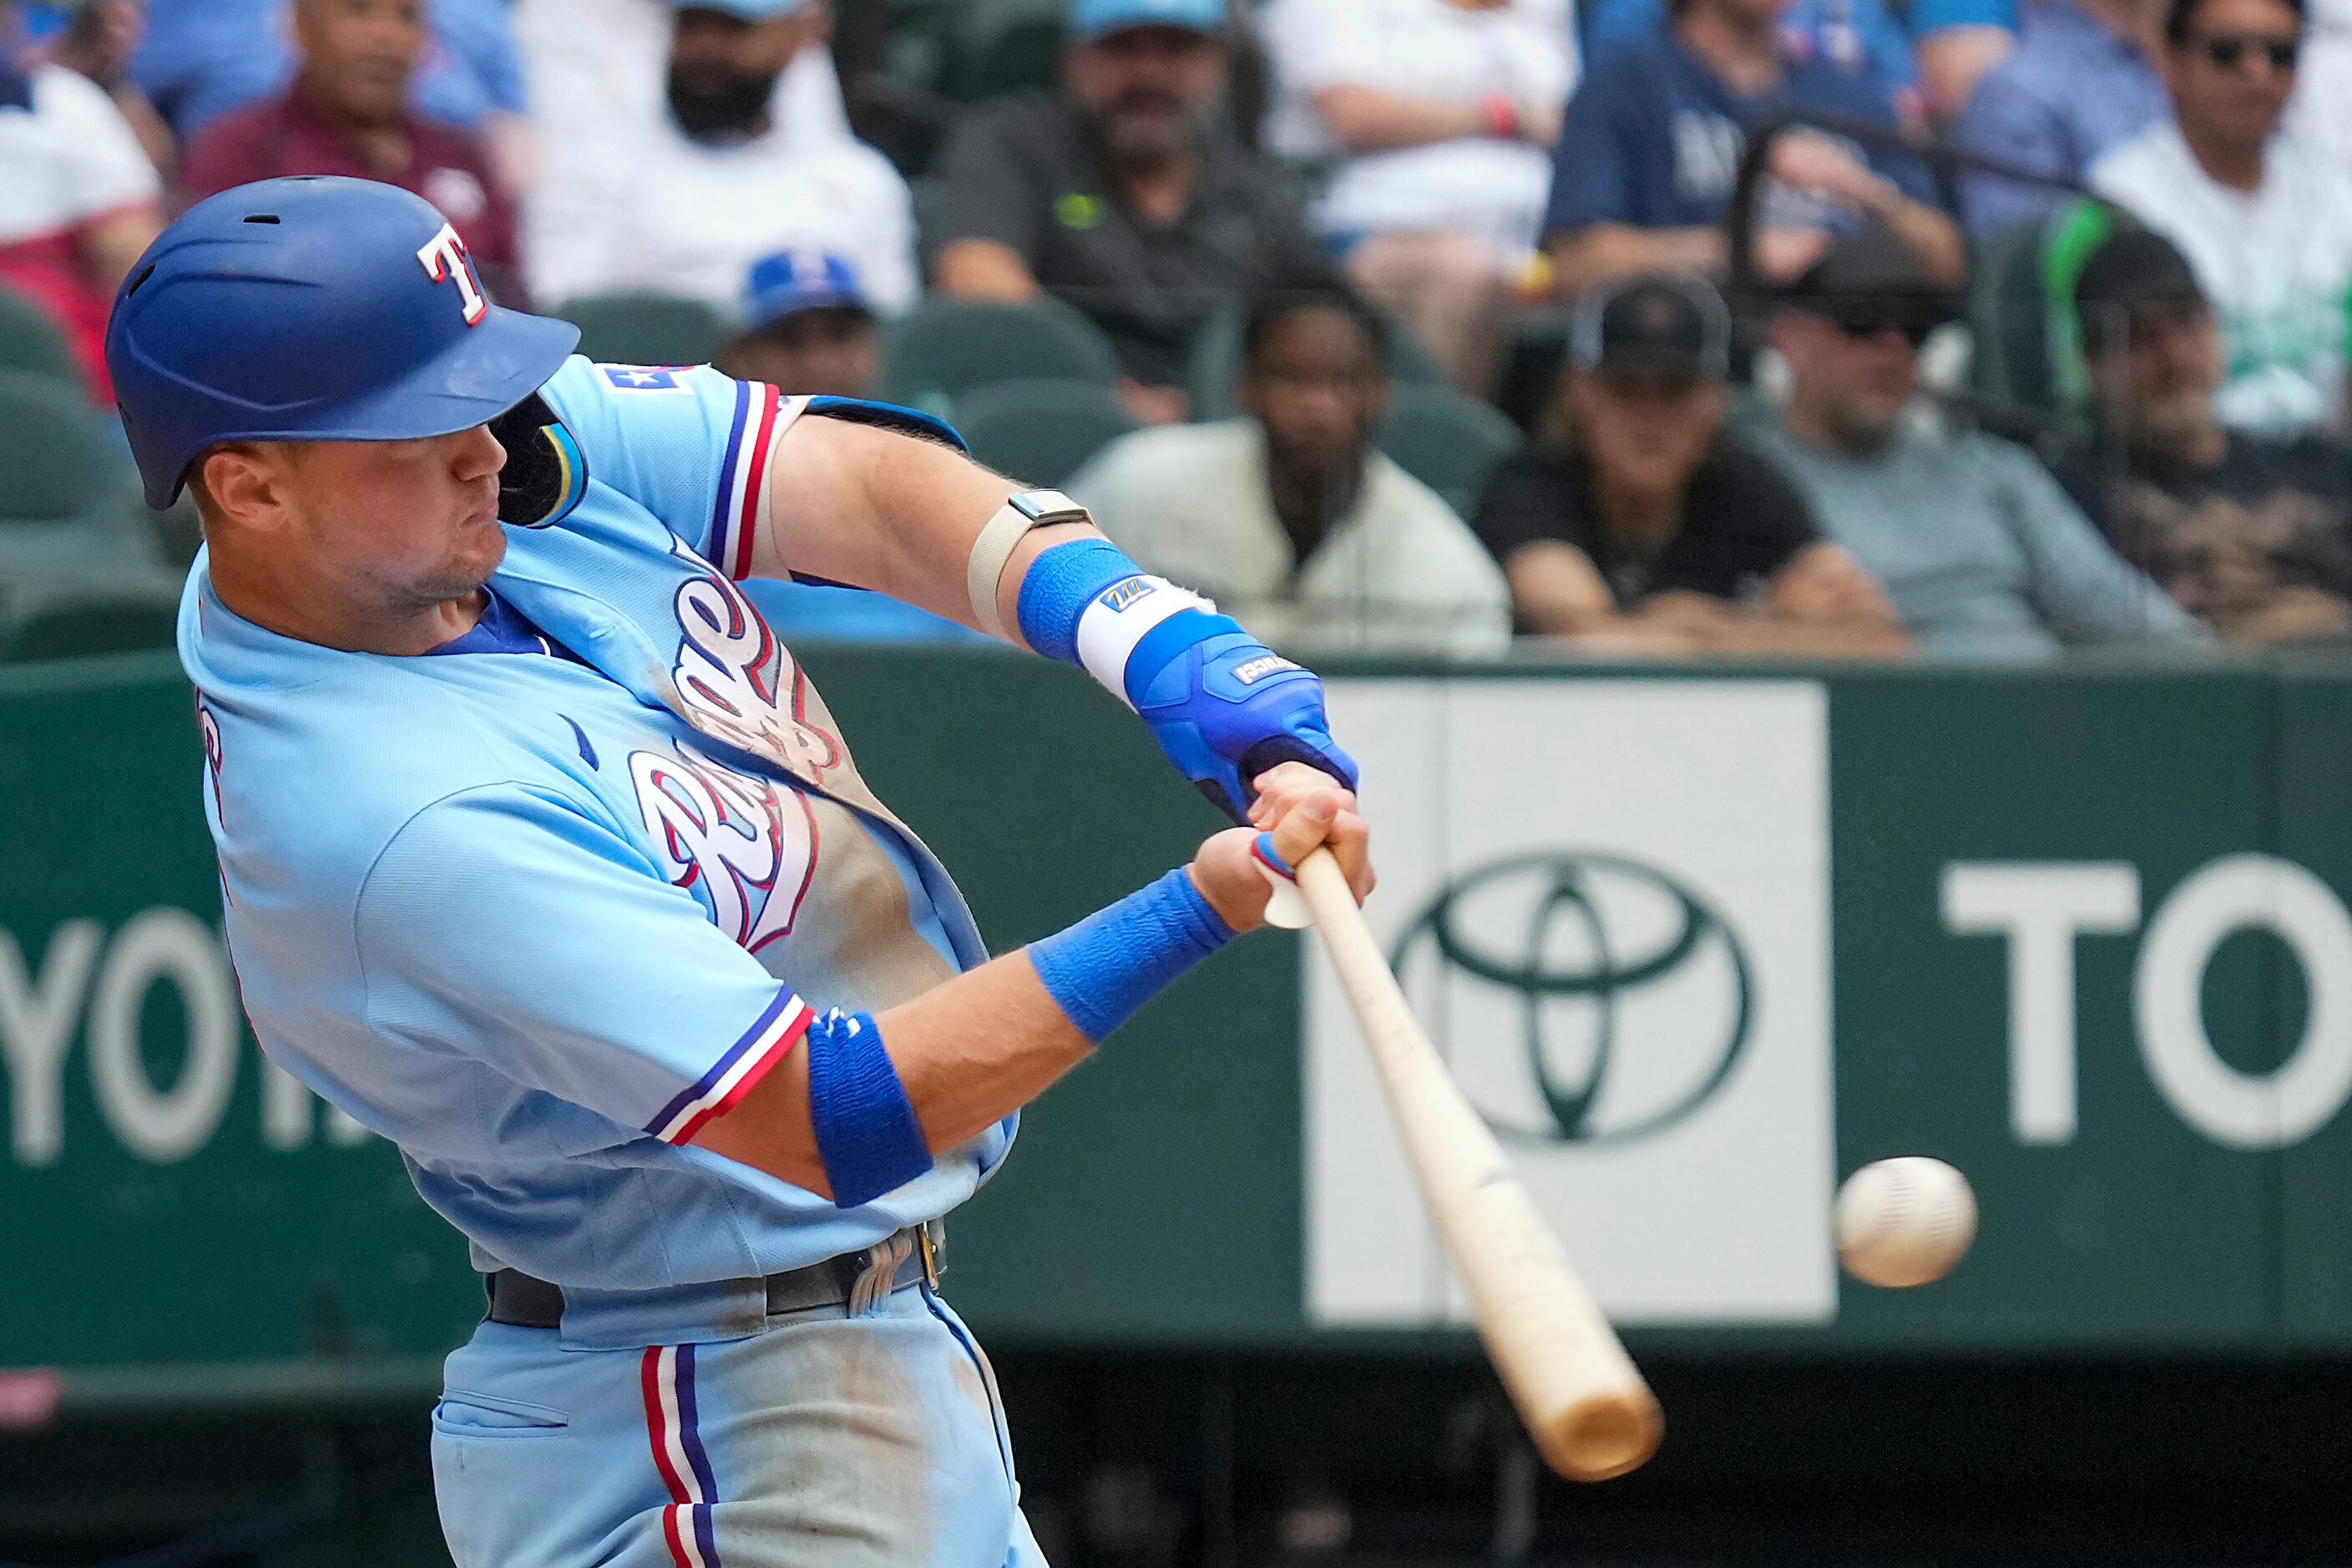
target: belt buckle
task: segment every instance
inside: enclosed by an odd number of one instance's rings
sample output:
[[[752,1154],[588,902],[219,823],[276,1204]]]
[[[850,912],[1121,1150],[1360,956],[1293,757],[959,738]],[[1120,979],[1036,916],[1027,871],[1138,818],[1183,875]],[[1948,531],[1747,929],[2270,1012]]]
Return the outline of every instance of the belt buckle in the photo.
[[[943,1238],[942,1228],[937,1220],[924,1222],[916,1228],[916,1242],[927,1286],[936,1292],[943,1269]]]

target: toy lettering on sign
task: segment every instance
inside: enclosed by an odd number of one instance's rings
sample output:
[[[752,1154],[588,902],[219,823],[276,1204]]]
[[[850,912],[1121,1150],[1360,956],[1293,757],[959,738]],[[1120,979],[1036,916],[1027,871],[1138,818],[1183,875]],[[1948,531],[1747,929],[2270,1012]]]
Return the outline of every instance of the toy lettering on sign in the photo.
[[[630,770],[645,820],[661,844],[668,879],[680,889],[700,889],[716,926],[752,953],[790,931],[813,878],[816,835],[814,817],[803,796],[772,782],[740,773],[682,747],[670,754],[642,751],[630,755]]]

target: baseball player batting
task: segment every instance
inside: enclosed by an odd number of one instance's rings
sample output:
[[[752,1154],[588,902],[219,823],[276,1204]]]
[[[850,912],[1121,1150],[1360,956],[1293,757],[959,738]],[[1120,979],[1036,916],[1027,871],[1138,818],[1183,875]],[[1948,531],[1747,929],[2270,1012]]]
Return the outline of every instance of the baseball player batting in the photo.
[[[183,600],[178,647],[196,687],[229,941],[256,1034],[273,1059],[401,1149],[419,1193],[467,1236],[490,1298],[485,1321],[447,1363],[432,1447],[445,1533],[462,1568],[1035,1564],[987,1363],[935,1288],[938,1226],[1008,1155],[1019,1111],[1173,978],[1262,919],[1277,866],[1329,845],[1360,895],[1370,886],[1352,764],[1328,735],[1319,682],[1182,589],[1139,572],[1060,495],[1015,492],[924,415],[733,382],[709,369],[600,366],[573,356],[575,329],[491,304],[443,215],[413,195],[361,181],[299,178],[245,185],[193,207],[131,270],[115,304],[106,351],[150,502],[194,490],[207,539]],[[757,574],[878,590],[1091,672],[1136,710],[1180,771],[1249,824],[1210,837],[1191,864],[1055,937],[992,962],[947,871],[865,785],[824,704],[736,582]]]

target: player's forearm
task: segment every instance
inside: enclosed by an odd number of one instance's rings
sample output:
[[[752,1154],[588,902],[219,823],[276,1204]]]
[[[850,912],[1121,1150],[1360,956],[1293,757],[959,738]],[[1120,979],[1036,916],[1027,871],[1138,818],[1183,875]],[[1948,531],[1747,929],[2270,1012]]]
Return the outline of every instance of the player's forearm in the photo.
[[[960,1146],[1026,1106],[1092,1051],[1093,1046],[1048,994],[1025,951],[992,961],[873,1019],[930,1154]],[[701,1146],[830,1199],[835,1194],[816,1131],[809,1049],[795,1050],[732,1110],[709,1125],[696,1141]]]
[[[876,1016],[831,1015],[812,1024],[803,1047],[699,1135],[699,1145],[849,1206],[866,1203],[923,1174],[936,1156],[971,1140],[1035,1100],[1145,1002],[1234,934],[1187,873],[1176,873],[1054,937],[975,969]]]
[[[935,1154],[963,1144],[1032,1102],[1094,1050],[1094,1046],[1050,995],[1026,950],[999,958],[879,1016],[877,1021],[927,1142]]]

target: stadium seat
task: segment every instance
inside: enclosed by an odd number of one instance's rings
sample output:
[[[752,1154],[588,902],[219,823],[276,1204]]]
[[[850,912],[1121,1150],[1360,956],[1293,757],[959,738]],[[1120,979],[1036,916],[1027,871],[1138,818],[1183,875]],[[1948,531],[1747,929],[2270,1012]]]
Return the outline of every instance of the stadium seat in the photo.
[[[1436,492],[1465,520],[1474,510],[1495,468],[1525,440],[1518,427],[1498,410],[1444,385],[1409,385],[1397,387],[1392,406],[1376,434],[1376,445],[1397,464]]]
[[[2024,408],[2059,413],[2079,406],[2086,395],[2072,301],[2072,285],[2090,254],[2116,226],[2114,211],[2092,200],[2068,203],[2046,217],[2029,220],[1996,235],[1979,254],[1972,274],[1967,311],[1975,340],[1970,385],[1980,396]]]
[[[0,663],[15,663],[172,647],[174,641],[178,599],[177,590],[161,586],[150,589],[112,589],[92,586],[41,595],[26,603],[11,603],[0,617]]]
[[[6,288],[0,288],[0,370],[39,374],[79,385],[79,376],[67,342],[47,317],[31,301]]]
[[[1194,340],[1187,373],[1192,418],[1198,422],[1228,418],[1235,413],[1234,392],[1243,364],[1244,313],[1237,309],[1219,311],[1204,324]],[[1445,385],[1445,374],[1410,329],[1391,320],[1387,360],[1391,379],[1400,385]]]
[[[579,352],[595,362],[653,365],[705,364],[716,356],[727,335],[727,323],[718,312],[700,301],[643,294],[588,296],[569,301],[553,312],[582,329]]]
[[[1121,375],[1118,362],[1101,331],[1068,305],[1045,296],[1024,306],[936,300],[926,300],[886,328],[879,395],[887,400],[956,418],[961,397],[980,388],[1012,380],[1087,381],[1108,388]]]
[[[1064,38],[1064,5],[1058,0],[970,0],[954,40],[949,81],[951,96],[967,104],[1053,88],[1057,79],[1059,57]]]
[[[1045,487],[1062,486],[1106,445],[1139,426],[1109,389],[1093,381],[1025,380],[992,385],[971,393],[958,405],[957,425],[978,460],[1028,485]]]
[[[68,521],[107,511],[122,504],[129,479],[129,461],[109,440],[78,383],[22,370],[0,371],[0,518],[41,522]]]

